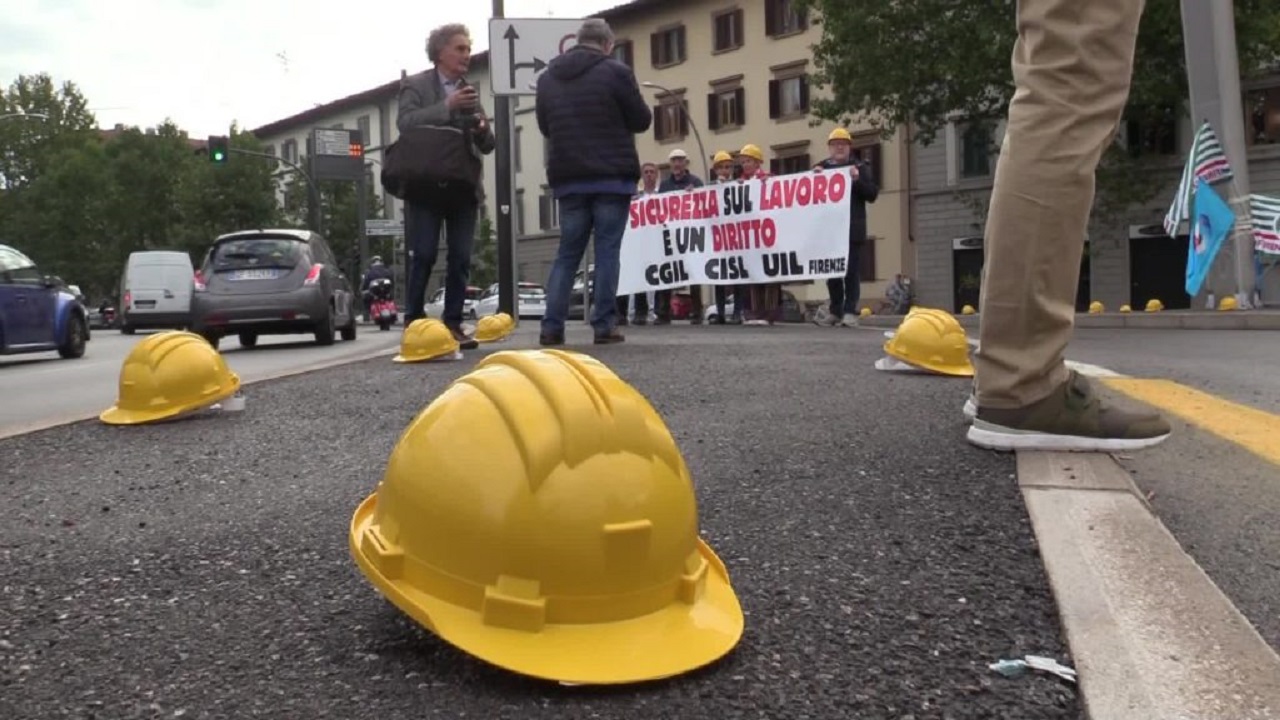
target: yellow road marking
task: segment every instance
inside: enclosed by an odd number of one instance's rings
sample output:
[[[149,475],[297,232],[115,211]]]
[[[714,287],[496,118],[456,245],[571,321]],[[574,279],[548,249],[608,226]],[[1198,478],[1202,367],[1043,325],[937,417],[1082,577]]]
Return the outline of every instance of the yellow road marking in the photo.
[[[1280,465],[1280,416],[1230,401],[1168,380],[1121,377],[1108,377],[1097,379],[1113,389],[1179,417],[1198,427],[1244,448],[1272,463]]]

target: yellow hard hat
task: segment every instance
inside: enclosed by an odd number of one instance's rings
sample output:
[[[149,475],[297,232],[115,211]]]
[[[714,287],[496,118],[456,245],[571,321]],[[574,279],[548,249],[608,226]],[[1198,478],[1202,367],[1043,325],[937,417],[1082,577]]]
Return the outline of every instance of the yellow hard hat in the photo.
[[[889,356],[920,368],[945,375],[972,377],[975,372],[969,357],[969,350],[966,333],[954,316],[942,310],[929,308],[912,308],[889,340],[884,345],[884,350]]]
[[[828,142],[841,140],[845,141],[852,142],[852,137],[846,128],[842,127],[837,127],[831,131],[827,139]]]
[[[1131,312],[1131,306],[1128,304],[1122,304],[1119,308],[1119,312],[1123,313],[1127,313]]]
[[[396,362],[401,363],[422,362],[451,355],[459,351],[460,345],[452,333],[439,319],[420,318],[411,323],[402,333],[400,352],[392,359]]]
[[[748,144],[743,146],[738,154],[752,158],[760,162],[764,162],[764,155],[759,147],[753,144]]]
[[[1234,296],[1228,295],[1221,298],[1218,305],[1218,311],[1231,311],[1239,309],[1238,301]]]
[[[118,399],[114,405],[99,415],[101,422],[114,425],[134,425],[169,419],[205,408],[232,396],[240,387],[240,378],[229,369],[223,357],[207,340],[196,334],[183,331],[168,331],[151,335],[136,343],[122,364],[119,379]]]
[[[1148,301],[1145,308],[1145,312],[1152,313],[1162,311],[1164,308],[1163,303],[1158,299],[1153,298]]]
[[[727,152],[722,150],[715,153],[713,160],[713,165],[718,165],[722,163],[732,163],[733,160],[731,155]]]
[[[514,326],[508,322],[509,315],[505,319],[500,313],[479,318],[476,324],[475,339],[479,342],[491,342],[503,339],[512,331]]]
[[[864,306],[860,310],[860,316],[865,317],[870,317],[873,313],[870,307]]]
[[[1091,302],[1087,311],[1091,314],[1100,314],[1105,311],[1105,307],[1102,302],[1094,300],[1096,301]]]
[[[966,304],[961,308],[961,314],[966,315],[972,315],[976,313],[975,309],[972,305]]]
[[[710,664],[731,651],[741,638],[745,619],[723,563],[700,537],[697,502],[690,474],[672,435],[648,400],[601,363],[587,355],[553,350],[496,352],[455,382],[417,416],[401,436],[377,490],[360,504],[350,523],[349,548],[362,573],[395,605],[447,642],[480,660],[532,677],[584,684],[615,684],[670,677]]]
[[[514,329],[516,323],[514,319],[510,314],[503,312],[499,312],[493,316],[500,318],[504,326],[508,328],[508,330]]]

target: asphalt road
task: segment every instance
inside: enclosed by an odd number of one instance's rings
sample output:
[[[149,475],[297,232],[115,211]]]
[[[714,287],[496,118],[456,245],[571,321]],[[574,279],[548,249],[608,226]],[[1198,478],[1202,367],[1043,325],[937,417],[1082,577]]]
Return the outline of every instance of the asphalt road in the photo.
[[[74,360],[62,360],[55,352],[0,357],[0,436],[33,423],[100,412],[113,405],[117,396],[119,372],[123,361],[132,347],[146,335],[125,336],[114,330],[94,330],[85,357]],[[224,339],[220,347],[231,368],[247,381],[291,368],[349,356],[361,355],[399,343],[399,332],[379,332],[375,326],[362,326],[355,342],[349,343],[338,340],[332,347],[317,347],[310,335],[264,336],[255,350],[241,349],[234,338]]]
[[[1232,443],[1173,416],[1175,436],[1157,448],[1119,457],[1171,532],[1273,647],[1280,651],[1280,468]],[[1083,330],[1067,355],[1134,377],[1170,379],[1217,396],[1275,414],[1280,412],[1280,333],[1272,331],[1203,331]]]
[[[1070,663],[1009,457],[977,450],[963,441],[967,381],[876,372],[880,332],[793,327],[631,328],[623,346],[577,346],[608,364],[649,397],[675,434],[697,483],[703,534],[725,561],[748,617],[745,638],[733,653],[707,670],[652,685],[611,689],[568,688],[519,678],[479,663],[434,639],[379,596],[348,557],[346,532],[352,511],[378,482],[389,453],[409,420],[477,358],[435,366],[401,366],[384,359],[251,386],[245,411],[150,427],[114,428],[90,422],[0,441],[0,505],[6,508],[0,546],[0,717],[358,718],[363,717],[577,718],[1004,719],[1079,718],[1074,688],[1046,675],[1001,678],[986,667],[998,659],[1039,653]],[[591,331],[574,327],[569,340],[586,343]]]

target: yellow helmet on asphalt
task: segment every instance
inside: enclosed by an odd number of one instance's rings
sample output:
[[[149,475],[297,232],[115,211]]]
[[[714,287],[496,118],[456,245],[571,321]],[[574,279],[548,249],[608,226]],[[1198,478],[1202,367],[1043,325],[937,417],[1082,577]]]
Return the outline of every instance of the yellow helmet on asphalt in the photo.
[[[743,146],[738,155],[740,155],[752,158],[760,162],[764,162],[764,155],[761,149],[756,145],[752,144],[748,144]]]
[[[1105,312],[1105,308],[1104,304],[1100,301],[1094,301],[1091,302],[1088,308],[1088,314],[1100,314]]]
[[[697,504],[691,476],[672,435],[648,400],[601,363],[587,355],[551,350],[496,352],[454,383],[417,416],[401,436],[377,490],[359,505],[350,523],[349,550],[365,576],[399,608],[447,642],[483,661],[529,676],[583,684],[616,684],[674,676],[711,663],[731,651],[741,637],[745,619],[723,563],[700,537]]]
[[[884,351],[891,357],[919,368],[946,375],[972,377],[975,372],[969,357],[969,348],[965,331],[953,315],[938,309],[916,307],[910,311],[884,346]]]
[[[421,318],[411,323],[404,331],[402,335],[399,354],[392,359],[396,362],[401,363],[422,362],[453,355],[459,351],[460,344],[453,334],[439,319]]]
[[[1153,298],[1148,301],[1144,310],[1149,313],[1159,312],[1164,309],[1163,303],[1158,299]]]
[[[831,131],[827,139],[828,142],[837,141],[845,141],[852,142],[852,138],[851,135],[847,129],[843,127],[837,127]]]
[[[514,329],[516,324],[514,318],[509,313],[499,312],[493,316],[500,318],[504,324],[509,330]]]
[[[506,337],[514,328],[508,319],[499,314],[482,317],[477,321],[474,338],[481,343],[497,341]]]
[[[207,340],[196,334],[183,331],[168,331],[151,335],[136,343],[123,362],[119,377],[118,400],[98,417],[102,422],[115,425],[135,425],[170,419],[203,409],[234,395],[240,388],[240,378],[229,369],[223,357]]]

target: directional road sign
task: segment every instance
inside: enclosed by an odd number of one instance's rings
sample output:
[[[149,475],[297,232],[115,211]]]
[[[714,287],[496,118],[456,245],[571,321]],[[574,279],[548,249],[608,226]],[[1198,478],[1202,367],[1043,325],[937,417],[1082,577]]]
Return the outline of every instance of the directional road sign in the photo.
[[[545,18],[522,19],[518,18],[492,18],[489,25],[489,35],[491,86],[494,95],[519,96],[535,96],[534,79],[545,69],[547,62],[576,45],[576,33],[583,23],[583,19]]]
[[[403,220],[391,219],[367,219],[365,225],[366,236],[396,236],[403,235],[404,231],[404,224]]]

